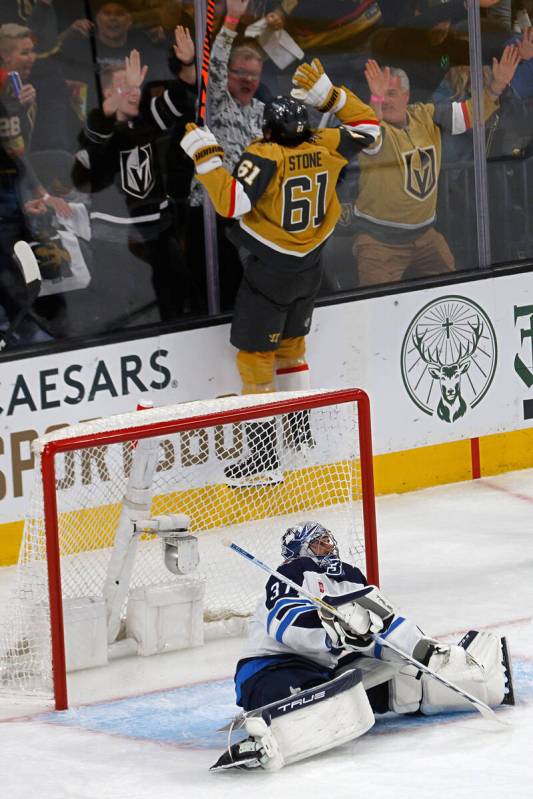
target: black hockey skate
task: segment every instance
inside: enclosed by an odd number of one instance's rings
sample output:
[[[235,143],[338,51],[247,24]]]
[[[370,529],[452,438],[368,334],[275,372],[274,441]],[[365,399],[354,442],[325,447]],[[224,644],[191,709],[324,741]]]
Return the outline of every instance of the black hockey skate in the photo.
[[[290,413],[285,416],[283,421],[284,443],[290,449],[297,451],[303,451],[316,447],[316,442],[313,437],[310,424],[310,411],[306,409],[304,410]]]
[[[246,425],[246,434],[250,455],[239,461],[224,468],[226,483],[231,486],[240,487],[254,487],[275,485],[283,481],[276,445],[277,443],[275,421],[250,423]]]
[[[252,738],[248,738],[243,741],[233,744],[230,748],[225,751],[214,765],[210,767],[210,771],[215,771],[224,770],[232,768],[247,769],[258,768],[261,764],[261,758],[264,753],[259,743]]]

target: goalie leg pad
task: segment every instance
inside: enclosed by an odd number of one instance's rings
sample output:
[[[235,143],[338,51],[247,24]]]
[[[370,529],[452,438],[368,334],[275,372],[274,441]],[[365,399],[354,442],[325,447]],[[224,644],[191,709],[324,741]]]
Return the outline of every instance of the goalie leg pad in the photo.
[[[328,750],[361,736],[374,725],[374,715],[363,686],[361,671],[354,669],[328,682],[305,690],[286,698],[244,714],[240,726],[244,726],[254,743],[247,747],[261,754],[255,757],[255,763],[250,762],[247,766],[259,765],[266,770],[275,771],[289,764]],[[222,762],[224,754],[213,770]]]
[[[375,718],[362,683],[362,676],[359,671],[353,670],[329,682],[295,695],[279,702],[276,709],[271,711],[271,729],[284,765],[289,764],[333,748],[361,736],[373,726]],[[279,768],[280,759],[276,759],[263,765],[263,768]]]
[[[409,713],[413,713],[419,710],[422,699],[423,691],[422,682],[420,678],[420,673],[417,668],[406,664],[389,682],[389,704],[390,710],[400,714]]]
[[[443,677],[454,683],[490,706],[494,707],[502,703],[506,695],[507,685],[506,674],[502,651],[502,639],[492,633],[471,631],[462,640],[459,645],[439,648],[430,658],[428,666]],[[451,691],[428,675],[424,674],[422,678],[423,699],[420,708],[425,715],[430,715],[443,712],[456,712],[471,709],[471,704],[456,693]]]

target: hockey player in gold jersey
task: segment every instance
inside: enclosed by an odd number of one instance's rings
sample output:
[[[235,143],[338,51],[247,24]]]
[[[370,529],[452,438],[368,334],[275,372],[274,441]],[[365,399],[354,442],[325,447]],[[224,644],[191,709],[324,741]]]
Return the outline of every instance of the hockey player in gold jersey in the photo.
[[[309,387],[309,373],[305,353],[305,336],[309,332],[314,303],[322,278],[321,252],[340,215],[336,186],[341,170],[357,153],[373,144],[380,132],[375,112],[345,88],[334,87],[316,58],[312,63],[300,65],[293,76],[293,97],[276,97],[265,106],[262,139],[251,143],[241,155],[232,175],[222,165],[223,150],[209,130],[189,124],[180,145],[195,162],[197,178],[206,188],[217,212],[223,216],[238,220],[234,230],[234,241],[246,251],[245,271],[236,302],[231,332],[231,343],[238,348],[237,363],[244,393],[269,392],[276,390],[305,389]],[[237,481],[255,479],[277,481],[277,458],[274,451],[275,430],[270,422],[248,424],[247,435],[251,458],[226,468],[226,478]],[[336,115],[342,125],[334,129],[310,129],[305,104]],[[293,434],[292,444],[297,448],[314,444],[306,418],[289,420]]]

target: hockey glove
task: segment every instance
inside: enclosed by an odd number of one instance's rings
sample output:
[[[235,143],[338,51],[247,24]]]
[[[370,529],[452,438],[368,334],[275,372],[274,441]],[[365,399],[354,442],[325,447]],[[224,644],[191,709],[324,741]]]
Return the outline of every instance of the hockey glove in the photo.
[[[337,648],[360,651],[367,650],[373,643],[373,634],[378,633],[383,630],[384,624],[379,615],[362,607],[355,602],[350,602],[337,607],[343,617],[342,621],[331,612],[322,608],[318,611],[322,624],[330,638],[333,647]]]
[[[194,161],[197,174],[205,174],[221,166],[224,154],[224,150],[217,141],[215,137],[207,127],[198,127],[193,123],[186,124],[186,133],[181,140],[180,144],[188,156]]]
[[[318,109],[323,113],[330,112],[335,113],[343,107],[346,101],[346,94],[344,90],[333,86],[320,61],[316,58],[309,64],[303,64],[298,67],[293,75],[292,82],[296,88],[292,89],[291,94],[294,98],[302,101],[309,105]]]

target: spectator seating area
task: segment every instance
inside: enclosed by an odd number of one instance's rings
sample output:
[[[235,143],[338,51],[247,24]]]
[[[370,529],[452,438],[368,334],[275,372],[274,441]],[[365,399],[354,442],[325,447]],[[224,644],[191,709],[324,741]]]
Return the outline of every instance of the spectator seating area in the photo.
[[[186,122],[195,118],[198,95],[196,26],[203,0],[2,0],[0,7],[0,331],[10,330],[4,352],[114,335],[121,332],[199,321],[211,314],[231,313],[242,272],[242,254],[232,242],[232,223],[217,217],[192,173],[192,165],[179,146]],[[478,268],[474,148],[468,15],[463,0],[354,0],[348,4],[341,0],[217,0],[207,107],[207,123],[225,150],[224,164],[231,171],[245,145],[261,135],[263,104],[272,96],[290,91],[292,74],[299,62],[319,58],[335,85],[344,84],[374,106],[384,132],[380,153],[363,153],[347,167],[338,191],[343,214],[324,250],[324,275],[320,297]],[[520,265],[533,257],[533,0],[480,0],[488,200],[492,265]],[[30,306],[12,253],[15,241],[27,240],[36,255],[42,275],[41,293]],[[337,126],[335,117],[311,112],[314,126]]]

